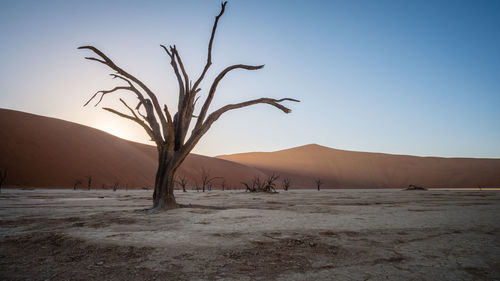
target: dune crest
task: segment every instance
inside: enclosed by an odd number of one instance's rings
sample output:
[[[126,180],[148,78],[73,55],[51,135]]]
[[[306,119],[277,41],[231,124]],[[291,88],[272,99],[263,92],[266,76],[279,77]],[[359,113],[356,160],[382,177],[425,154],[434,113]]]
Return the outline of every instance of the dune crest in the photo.
[[[256,152],[217,156],[217,158],[229,160],[259,169],[269,174],[274,172],[291,178],[292,185],[311,188],[315,187],[314,179],[320,178],[326,188],[407,188],[410,184],[428,187],[453,188],[500,187],[500,159],[458,158],[426,157],[340,150],[327,147],[316,144],[309,144],[303,146],[272,152]]]
[[[92,176],[92,188],[101,188],[103,184],[109,188],[118,182],[120,188],[153,187],[157,163],[157,155],[155,147],[125,140],[99,130],[82,125],[62,120],[6,109],[0,109],[0,168],[8,167],[9,171],[6,186],[67,187],[73,187],[76,180],[82,180],[81,188],[85,188],[87,183],[86,176]],[[199,182],[202,166],[210,171],[212,176],[223,177],[226,181],[226,186],[241,186],[240,181],[251,178],[256,174],[263,175],[259,170],[225,160],[194,154],[190,154],[178,172],[190,178],[188,187],[193,186],[195,178]]]
[[[256,174],[262,178],[276,172],[282,177],[289,177],[292,182],[291,188],[315,188],[314,179],[320,179],[324,183],[321,188],[406,188],[411,184],[424,187],[453,188],[500,187],[500,159],[422,157],[390,154],[339,150],[316,144],[310,144],[273,152],[252,152],[212,157],[190,154],[177,173],[187,176],[189,180],[188,188],[194,186],[195,179],[199,184],[202,167],[209,170],[212,176],[224,178],[226,186],[242,188],[241,182],[251,180]],[[105,132],[82,125],[62,120],[6,109],[0,109],[0,168],[9,167],[6,186],[72,187],[77,179],[82,181],[80,188],[86,187],[86,176],[92,176],[92,188],[110,187],[118,182],[120,188],[153,187],[156,168],[156,147],[120,139]],[[214,185],[219,186],[222,180],[218,180]]]

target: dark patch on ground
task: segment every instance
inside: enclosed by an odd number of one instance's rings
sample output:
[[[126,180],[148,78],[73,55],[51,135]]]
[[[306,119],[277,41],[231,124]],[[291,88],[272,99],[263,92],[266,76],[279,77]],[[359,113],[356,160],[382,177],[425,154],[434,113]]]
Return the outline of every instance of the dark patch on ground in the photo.
[[[185,279],[181,272],[172,267],[166,262],[157,272],[141,265],[143,261],[147,261],[153,249],[144,247],[143,248],[100,244],[96,245],[58,233],[48,233],[41,232],[17,237],[7,237],[0,242],[0,279],[5,280],[137,280],[150,280]]]

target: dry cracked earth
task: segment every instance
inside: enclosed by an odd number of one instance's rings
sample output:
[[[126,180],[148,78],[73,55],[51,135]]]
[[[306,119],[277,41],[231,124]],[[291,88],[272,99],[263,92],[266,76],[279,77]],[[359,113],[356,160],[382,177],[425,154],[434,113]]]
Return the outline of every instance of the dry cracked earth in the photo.
[[[500,280],[500,191],[411,191],[389,190],[293,190],[276,194],[253,194],[240,191],[180,192],[176,194],[178,202],[190,206],[156,214],[146,214],[141,211],[151,205],[151,191],[143,190],[126,191],[20,190],[2,190],[0,197],[0,280]]]

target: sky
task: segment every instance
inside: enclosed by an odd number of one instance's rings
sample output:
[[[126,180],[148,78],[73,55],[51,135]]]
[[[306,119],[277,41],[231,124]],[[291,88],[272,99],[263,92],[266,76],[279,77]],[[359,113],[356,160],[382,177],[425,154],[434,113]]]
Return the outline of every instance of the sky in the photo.
[[[256,71],[232,71],[220,84],[210,111],[227,104],[263,97],[300,99],[300,103],[285,103],[293,112],[286,114],[268,105],[257,105],[224,114],[199,143],[193,152],[210,156],[251,151],[271,151],[313,143],[340,149],[426,156],[500,158],[500,1],[359,1],[252,1],[234,0],[229,2],[219,24],[213,47],[213,64],[200,93],[203,100],[215,76],[229,64],[265,64],[264,69]],[[104,105],[122,110],[118,97],[134,102],[126,93],[107,96],[98,107],[83,105],[94,92],[122,84],[108,76],[111,71],[101,64],[83,59],[91,53],[76,49],[82,45],[94,45],[107,54],[114,62],[146,83],[169,108],[175,108],[178,88],[168,57],[159,45],[176,45],[191,76],[197,77],[205,65],[208,41],[214,18],[220,9],[220,1],[195,0],[179,1],[2,1],[0,5],[0,107],[58,118],[97,128],[126,139],[152,144],[140,126],[100,109]]]

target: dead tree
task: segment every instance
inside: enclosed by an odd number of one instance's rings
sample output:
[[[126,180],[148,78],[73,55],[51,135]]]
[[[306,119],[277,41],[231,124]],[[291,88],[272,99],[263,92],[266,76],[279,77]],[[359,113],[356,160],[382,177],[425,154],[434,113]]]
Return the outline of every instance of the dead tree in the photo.
[[[317,190],[320,191],[320,188],[323,183],[321,180],[322,179],[315,179],[316,187],[317,185]]]
[[[88,190],[90,190],[92,181],[92,176],[88,176],[86,177],[87,179]]]
[[[199,192],[200,188],[197,181],[196,180],[194,181],[195,185],[196,192]]]
[[[0,194],[1,192],[2,185],[6,182],[6,180],[8,170],[8,168],[3,169],[0,173]]]
[[[245,183],[247,182],[242,182],[242,183],[246,188],[245,192],[263,192],[276,193],[276,181],[279,177],[279,175],[273,174],[266,178],[268,179],[262,180],[257,176],[255,176],[252,180],[251,184]]]
[[[291,183],[289,178],[285,177],[286,178],[283,178],[282,182],[282,186],[283,190],[288,191],[289,187],[290,187]]]
[[[280,176],[274,173],[268,177],[265,182],[264,189],[265,192],[276,192],[276,185],[275,181],[279,179]]]
[[[210,177],[210,171],[202,167],[201,172],[201,178],[202,192],[205,192],[206,187],[210,192],[213,184],[213,181],[220,178],[221,177]]]
[[[186,188],[188,181],[186,176],[184,175],[180,175],[182,176],[177,176],[177,178],[176,183],[180,185],[182,188],[183,192],[187,192]]]
[[[219,13],[215,18],[208,45],[208,51],[206,63],[201,73],[194,81],[189,76],[185,68],[179,52],[175,45],[168,47],[161,45],[170,59],[170,64],[177,79],[179,89],[178,98],[177,113],[173,115],[165,103],[162,107],[155,93],[140,80],[119,66],[95,46],[82,46],[78,48],[92,51],[98,57],[85,57],[87,59],[101,63],[113,70],[112,77],[117,78],[126,84],[112,89],[97,91],[85,104],[89,104],[93,99],[100,95],[99,100],[96,105],[100,103],[104,96],[119,91],[126,91],[137,97],[139,103],[134,107],[129,106],[124,100],[119,99],[130,114],[126,114],[111,108],[102,108],[112,113],[135,122],[141,126],[151,138],[156,145],[158,153],[158,166],[156,174],[152,211],[165,210],[177,207],[174,195],[174,177],[178,168],[199,141],[216,121],[226,112],[237,109],[257,104],[269,104],[288,114],[291,110],[280,103],[287,101],[299,102],[291,98],[276,99],[272,98],[261,98],[227,105],[208,113],[218,85],[227,74],[234,70],[260,70],[264,65],[253,66],[251,65],[237,64],[226,67],[217,75],[209,88],[206,98],[198,113],[194,115],[196,102],[200,96],[196,96],[201,92],[200,86],[212,64],[212,48],[218,23],[225,10],[227,2],[223,2]],[[188,131],[194,117],[196,120],[188,137]]]
[[[116,181],[113,186],[113,191],[116,191],[118,189],[119,185],[118,181],[117,183]]]
[[[406,190],[429,190],[426,188],[421,186],[417,186],[412,184],[410,184]]]
[[[221,190],[224,191],[225,189],[225,182],[224,178],[221,182]]]
[[[75,181],[73,186],[73,190],[76,190],[77,186],[81,184],[82,184],[82,180],[78,179],[76,180]]]
[[[242,183],[246,188],[245,192],[255,192],[259,191],[262,185],[261,182],[260,178],[258,176],[254,176],[250,184],[246,183],[247,182],[242,182]]]

